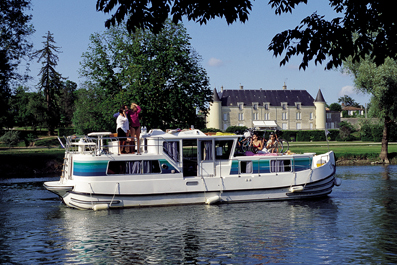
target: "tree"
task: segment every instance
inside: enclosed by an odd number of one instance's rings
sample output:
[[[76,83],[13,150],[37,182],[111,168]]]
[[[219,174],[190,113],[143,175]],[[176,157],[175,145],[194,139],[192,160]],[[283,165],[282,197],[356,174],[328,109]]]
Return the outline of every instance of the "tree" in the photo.
[[[292,56],[302,55],[302,61],[299,68],[306,69],[310,60],[320,64],[328,60],[325,68],[330,69],[341,65],[350,55],[355,62],[369,53],[376,65],[381,65],[387,57],[397,58],[397,26],[393,8],[390,8],[390,2],[379,0],[329,0],[329,4],[339,16],[327,21],[324,16],[320,15],[315,12],[302,20],[300,24],[293,29],[286,30],[274,36],[268,48],[276,57],[285,54],[279,65],[285,65]],[[115,0],[97,0],[97,10],[110,13],[113,9],[117,9],[105,23],[106,28],[122,22],[127,16],[127,26],[130,31],[134,31],[135,27],[149,29],[156,33],[160,31],[169,13],[174,23],[180,22],[185,15],[190,20],[204,24],[209,20],[218,17],[225,18],[229,24],[238,20],[242,22],[246,21],[252,8],[251,0],[180,0],[176,1],[132,0],[119,1]],[[300,4],[307,4],[308,0],[269,0],[269,5],[274,9],[276,14],[290,13]],[[361,37],[356,39],[352,39],[352,34],[358,32]],[[379,32],[374,36],[373,32]]]
[[[382,139],[382,144],[380,158],[387,163],[389,163],[388,156],[388,142],[390,131],[389,132],[390,124],[397,119],[397,95],[395,92],[397,88],[397,61],[388,57],[383,64],[378,66],[374,60],[369,56],[365,56],[367,57],[359,62],[354,62],[352,59],[345,62],[344,67],[348,73],[353,74],[356,88],[363,92],[371,95],[371,109],[376,111],[378,117],[384,120],[384,123]]]
[[[28,59],[31,51],[32,45],[28,37],[35,31],[30,23],[32,16],[24,14],[25,11],[30,9],[30,0],[9,0],[7,1],[0,1],[0,128],[6,125],[11,126],[12,122],[8,115],[9,102],[12,92],[13,85],[28,78],[28,74],[21,74],[18,68],[23,59]]]
[[[331,103],[329,107],[330,111],[340,111],[338,112],[342,111],[342,108],[340,104],[336,103]]]
[[[197,110],[207,113],[206,103],[210,102],[212,93],[206,73],[199,63],[201,59],[191,46],[186,31],[184,27],[167,22],[163,30],[156,35],[148,31],[138,30],[133,34],[128,33],[125,26],[113,27],[102,34],[92,34],[91,39],[91,44],[88,52],[84,53],[80,74],[86,78],[85,91],[79,91],[79,96],[74,117],[74,123],[80,130],[86,132],[93,129],[110,130],[115,130],[115,121],[112,115],[124,104],[135,102],[142,107],[140,119],[142,124],[150,128],[185,128],[196,123]]]
[[[54,69],[57,65],[59,59],[56,53],[59,53],[60,48],[55,46],[55,42],[52,34],[48,31],[47,35],[42,37],[46,40],[42,42],[44,45],[43,49],[36,51],[33,55],[38,57],[38,62],[42,62],[42,67],[38,75],[41,76],[38,86],[40,90],[44,92],[45,100],[47,108],[46,118],[46,122],[48,127],[48,134],[50,135],[54,133],[55,126],[59,124],[60,117],[56,100],[59,95],[62,88],[62,79],[65,79]]]
[[[29,92],[29,88],[20,86],[15,91],[10,100],[10,105],[9,112],[13,118],[13,124],[20,126],[31,126],[35,130],[39,126],[44,125],[44,120],[45,112],[44,97],[41,92]]]
[[[63,83],[60,93],[58,101],[58,105],[60,109],[60,125],[66,127],[71,126],[72,124],[73,115],[75,108],[75,102],[77,98],[76,89],[77,91],[77,85],[76,83],[69,80],[67,80],[67,81]]]
[[[350,106],[359,108],[360,106],[361,105],[354,100],[354,99],[347,95],[342,96],[344,97],[339,97],[338,99],[338,103],[342,103],[346,106]]]

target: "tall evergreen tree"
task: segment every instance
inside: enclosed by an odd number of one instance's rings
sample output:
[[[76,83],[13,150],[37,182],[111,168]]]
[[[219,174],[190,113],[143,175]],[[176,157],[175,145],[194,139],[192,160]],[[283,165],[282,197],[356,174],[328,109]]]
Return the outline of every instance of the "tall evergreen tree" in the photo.
[[[52,34],[48,31],[47,35],[43,36],[45,40],[42,42],[44,45],[43,49],[37,51],[33,54],[38,57],[38,62],[42,62],[42,67],[38,75],[41,76],[38,86],[40,90],[44,92],[45,99],[47,110],[46,117],[46,122],[48,129],[48,134],[50,135],[54,133],[55,126],[59,124],[60,117],[59,116],[59,110],[56,99],[60,96],[60,92],[63,86],[62,78],[64,79],[55,69],[58,63],[59,58],[57,53],[60,53],[60,47],[55,46],[55,42]]]
[[[19,82],[26,79],[27,75],[21,75],[18,68],[20,65],[22,59],[28,59],[32,48],[32,44],[28,38],[34,31],[33,27],[30,23],[32,16],[24,13],[25,11],[30,9],[30,0],[8,0],[6,1],[0,1],[0,129],[4,126],[11,125],[12,118],[8,116],[9,110],[9,100],[11,96],[12,88],[16,86]]]

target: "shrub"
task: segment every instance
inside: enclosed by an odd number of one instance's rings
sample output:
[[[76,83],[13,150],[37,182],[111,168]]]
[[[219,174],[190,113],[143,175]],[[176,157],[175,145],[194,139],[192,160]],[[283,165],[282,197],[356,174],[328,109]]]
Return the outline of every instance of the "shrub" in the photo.
[[[19,132],[17,131],[7,131],[1,138],[0,136],[0,141],[5,143],[8,146],[16,146],[19,142],[20,141]]]
[[[247,129],[249,128],[245,126],[231,126],[227,128],[226,131],[227,132],[231,133],[235,133],[237,131],[243,132]]]

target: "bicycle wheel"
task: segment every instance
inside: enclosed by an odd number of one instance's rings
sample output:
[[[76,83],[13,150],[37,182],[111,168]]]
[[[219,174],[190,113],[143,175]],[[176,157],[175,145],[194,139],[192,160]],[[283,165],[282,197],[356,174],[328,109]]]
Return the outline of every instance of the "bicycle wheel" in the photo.
[[[289,149],[289,144],[287,140],[283,139],[279,139],[280,147],[280,153],[286,153]]]
[[[250,141],[249,139],[245,139],[247,140],[242,144],[242,148],[243,152],[249,151],[250,149]]]

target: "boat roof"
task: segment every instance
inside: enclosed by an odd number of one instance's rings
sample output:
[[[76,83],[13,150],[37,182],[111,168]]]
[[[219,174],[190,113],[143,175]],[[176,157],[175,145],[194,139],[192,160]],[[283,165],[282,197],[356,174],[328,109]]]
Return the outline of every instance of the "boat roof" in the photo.
[[[240,136],[238,135],[232,134],[208,135],[197,129],[187,130],[170,130],[167,132],[162,131],[164,130],[158,129],[151,129],[148,134],[144,135],[141,136],[144,137],[161,137],[167,139],[172,139],[179,138],[186,139],[209,138],[237,138]]]

